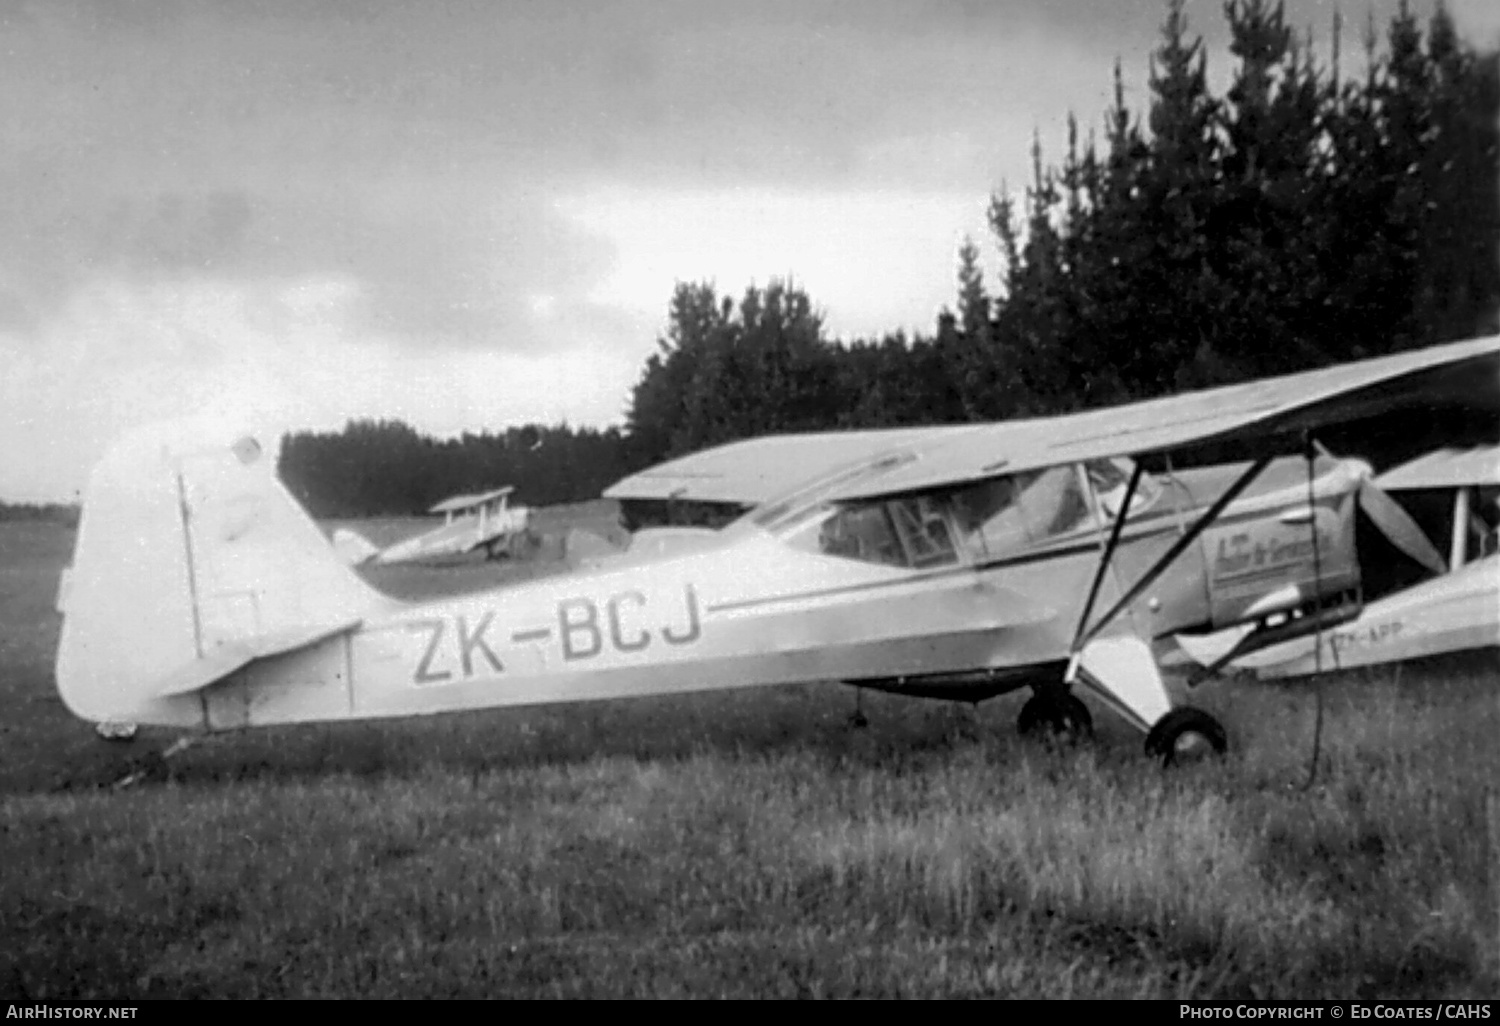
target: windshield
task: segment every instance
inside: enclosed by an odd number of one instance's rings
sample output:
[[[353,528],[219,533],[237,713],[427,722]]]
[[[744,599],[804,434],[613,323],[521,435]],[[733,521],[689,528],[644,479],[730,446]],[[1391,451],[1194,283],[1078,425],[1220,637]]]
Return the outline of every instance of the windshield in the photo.
[[[787,522],[786,544],[807,551],[883,565],[921,569],[958,563],[959,557],[951,527],[946,493],[834,504],[824,502]]]
[[[980,482],[954,493],[954,503],[958,524],[966,546],[976,558],[1007,554],[1083,527],[1094,527],[1081,481],[1073,465],[1063,465]]]
[[[881,475],[914,459],[911,453],[889,453],[853,466],[846,466],[800,486],[795,490],[758,506],[736,523],[748,522],[769,531],[777,531],[813,511],[827,495],[838,488],[863,479]]]
[[[833,501],[827,497],[840,487],[867,476],[875,476],[910,460],[910,455],[891,455],[828,475],[778,501],[760,507],[736,523],[753,523],[779,535],[788,545],[801,550],[889,566],[924,568],[956,563],[965,552],[969,561],[980,561],[1005,556],[1081,532],[1094,532],[1118,515],[1135,464],[1123,459],[1061,465],[908,495],[852,501]],[[1132,514],[1150,505],[1160,495],[1160,486],[1144,472],[1131,502]],[[1097,516],[1090,493],[1099,500]]]

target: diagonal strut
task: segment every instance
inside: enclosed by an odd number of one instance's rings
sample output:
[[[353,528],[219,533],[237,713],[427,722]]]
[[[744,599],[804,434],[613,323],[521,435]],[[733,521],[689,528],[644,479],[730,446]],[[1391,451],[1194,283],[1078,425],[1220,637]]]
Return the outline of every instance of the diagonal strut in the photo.
[[[1271,455],[1265,455],[1256,460],[1192,525],[1131,587],[1099,620],[1075,641],[1075,652],[1080,650],[1094,638],[1167,569],[1253,480],[1271,461]],[[1106,563],[1113,553],[1112,549],[1105,554]]]
[[[1120,537],[1144,468],[1142,461],[1136,460],[1120,508],[1111,527],[1108,539],[1101,553],[1101,557],[1075,631],[1073,646],[1074,651],[1080,650],[1084,632]],[[1102,503],[1095,503],[1102,509]]]

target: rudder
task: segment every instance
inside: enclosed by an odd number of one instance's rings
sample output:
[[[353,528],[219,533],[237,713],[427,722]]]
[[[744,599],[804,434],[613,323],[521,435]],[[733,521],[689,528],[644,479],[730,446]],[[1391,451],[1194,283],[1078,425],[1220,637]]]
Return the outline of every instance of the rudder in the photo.
[[[315,524],[277,481],[270,454],[251,436],[200,420],[152,426],[126,435],[101,460],[90,477],[71,567],[66,571],[58,603],[64,615],[56,669],[59,692],[67,706],[80,718],[190,726],[203,722],[202,702],[169,684],[197,676],[211,684],[219,666],[242,665],[233,658],[237,652],[276,650],[267,638],[308,636],[319,628],[350,624],[387,601],[344,566]]]

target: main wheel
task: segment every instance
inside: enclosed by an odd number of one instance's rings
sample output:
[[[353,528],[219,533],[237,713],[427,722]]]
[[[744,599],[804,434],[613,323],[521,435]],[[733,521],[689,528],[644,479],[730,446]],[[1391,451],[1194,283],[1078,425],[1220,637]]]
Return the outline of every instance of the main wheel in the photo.
[[[1183,706],[1172,710],[1152,728],[1145,741],[1146,752],[1149,756],[1160,759],[1165,766],[1194,760],[1208,754],[1221,755],[1227,750],[1227,735],[1222,725],[1213,717],[1199,709]]]
[[[1083,740],[1093,736],[1092,717],[1086,705],[1070,692],[1049,691],[1036,692],[1022,708],[1018,720],[1018,731],[1024,736],[1041,735],[1072,740]]]

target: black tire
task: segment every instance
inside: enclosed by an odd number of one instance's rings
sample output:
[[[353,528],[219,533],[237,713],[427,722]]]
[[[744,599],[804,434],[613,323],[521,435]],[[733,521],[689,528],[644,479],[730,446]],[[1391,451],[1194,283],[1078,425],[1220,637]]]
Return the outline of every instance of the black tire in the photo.
[[[1082,740],[1093,737],[1092,716],[1085,704],[1073,694],[1066,692],[1039,691],[1025,703],[1018,717],[1018,732],[1024,736],[1046,736],[1063,739]]]
[[[1145,741],[1145,749],[1148,756],[1159,759],[1166,766],[1175,765],[1191,754],[1202,754],[1205,747],[1215,755],[1223,755],[1227,749],[1227,735],[1225,729],[1214,717],[1196,708],[1184,706],[1172,710],[1151,729]],[[1188,748],[1184,743],[1191,738],[1199,739]]]

